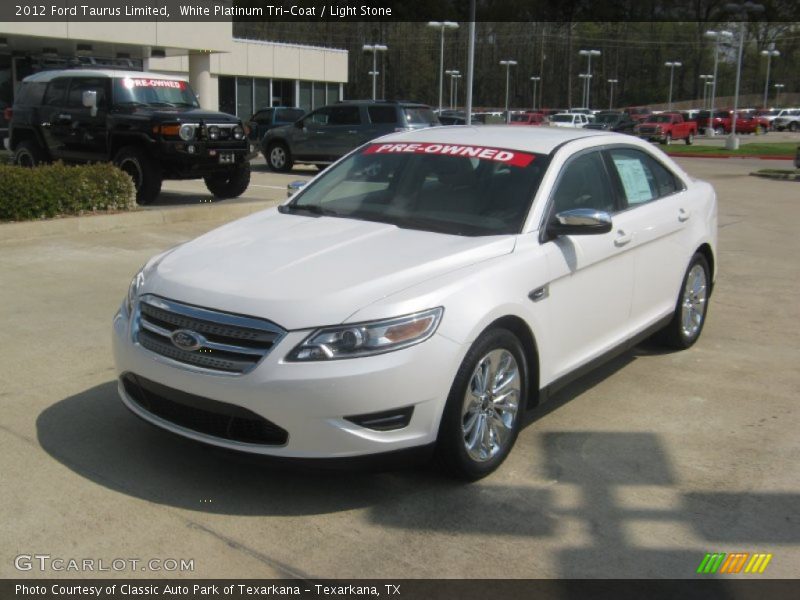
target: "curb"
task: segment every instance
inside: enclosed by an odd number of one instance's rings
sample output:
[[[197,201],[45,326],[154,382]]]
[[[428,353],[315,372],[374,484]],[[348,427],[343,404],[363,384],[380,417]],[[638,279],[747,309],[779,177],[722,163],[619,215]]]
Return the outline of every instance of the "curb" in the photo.
[[[136,227],[186,222],[233,220],[273,206],[277,206],[281,201],[253,201],[230,204],[205,204],[188,207],[166,207],[162,209],[142,209],[114,214],[94,214],[45,220],[8,223],[0,224],[0,241],[20,240],[78,233],[96,233]]]
[[[796,173],[762,173],[757,171],[749,173],[752,176],[776,180],[787,181],[800,181],[800,170]]]
[[[794,160],[794,155],[732,155],[703,153],[673,153],[667,152],[668,156],[675,158],[679,158],[683,157],[688,158],[704,158],[727,159],[749,159],[772,160]]]

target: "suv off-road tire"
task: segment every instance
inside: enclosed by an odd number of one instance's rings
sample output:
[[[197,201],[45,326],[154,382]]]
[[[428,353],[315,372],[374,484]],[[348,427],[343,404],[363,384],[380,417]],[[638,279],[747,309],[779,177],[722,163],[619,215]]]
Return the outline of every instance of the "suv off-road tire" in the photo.
[[[47,161],[45,153],[34,140],[23,140],[17,147],[13,156],[13,164],[18,166],[29,167],[34,167]]]
[[[219,199],[223,199],[236,198],[246,191],[250,183],[251,173],[249,161],[244,164],[226,173],[209,175],[204,178],[205,185],[214,196]]]
[[[162,175],[148,155],[140,148],[133,146],[126,146],[119,150],[114,158],[113,163],[132,178],[136,191],[136,202],[141,205],[151,204],[161,192]]]

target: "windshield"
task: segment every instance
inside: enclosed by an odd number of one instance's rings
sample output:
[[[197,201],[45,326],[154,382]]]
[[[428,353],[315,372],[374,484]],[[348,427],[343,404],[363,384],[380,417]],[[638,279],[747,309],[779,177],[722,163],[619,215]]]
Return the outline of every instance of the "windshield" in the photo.
[[[672,121],[672,117],[669,115],[655,115],[657,116],[652,116],[647,119],[647,122],[652,123],[669,123]]]
[[[558,114],[551,117],[551,121],[558,122],[569,122],[569,123],[573,122],[573,115],[559,114]]]
[[[275,123],[290,124],[295,122],[305,115],[305,111],[301,109],[289,108],[276,108],[274,120]]]
[[[309,216],[322,215],[388,223],[403,228],[426,230],[456,235],[481,236],[519,233],[546,166],[546,156],[512,150],[475,146],[426,143],[385,143],[367,145],[326,171],[287,205],[280,207],[281,212]]]
[[[604,114],[602,113],[596,116],[596,122],[601,123],[615,123],[621,119],[620,115],[614,114],[613,113],[609,114]]]
[[[178,107],[200,107],[197,99],[192,89],[187,82],[181,80],[155,79],[140,77],[126,77],[121,79],[114,79],[113,89],[114,104],[119,105],[129,104],[136,105]]]

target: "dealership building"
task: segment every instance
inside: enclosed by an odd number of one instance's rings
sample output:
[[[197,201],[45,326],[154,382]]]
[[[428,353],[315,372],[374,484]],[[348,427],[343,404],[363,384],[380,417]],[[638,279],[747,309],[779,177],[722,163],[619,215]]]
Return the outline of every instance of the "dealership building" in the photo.
[[[224,111],[246,118],[258,109],[270,106],[298,106],[308,111],[343,98],[343,86],[348,77],[348,56],[345,50],[233,38],[231,22],[161,22],[156,20],[144,22],[0,22],[0,108],[13,104],[13,92],[21,78],[38,71],[80,65],[147,70],[188,77],[204,108]]]

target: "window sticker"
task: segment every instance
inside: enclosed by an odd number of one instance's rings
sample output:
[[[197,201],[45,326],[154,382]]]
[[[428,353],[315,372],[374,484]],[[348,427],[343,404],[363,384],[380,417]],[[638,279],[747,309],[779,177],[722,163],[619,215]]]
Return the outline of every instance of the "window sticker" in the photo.
[[[614,156],[613,160],[618,172],[624,188],[628,203],[633,204],[650,201],[653,197],[646,171],[639,159]]]
[[[475,158],[495,161],[518,167],[526,167],[534,160],[535,156],[527,153],[490,147],[463,145],[428,143],[389,143],[385,144],[372,144],[364,150],[363,154],[384,154],[407,153],[433,155],[440,155]]]
[[[124,87],[130,89],[138,87],[168,88],[184,90],[185,86],[185,82],[181,81],[160,79],[154,79],[132,78],[128,77],[123,80]]]

